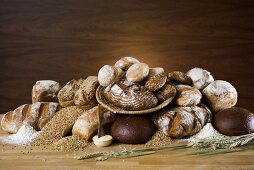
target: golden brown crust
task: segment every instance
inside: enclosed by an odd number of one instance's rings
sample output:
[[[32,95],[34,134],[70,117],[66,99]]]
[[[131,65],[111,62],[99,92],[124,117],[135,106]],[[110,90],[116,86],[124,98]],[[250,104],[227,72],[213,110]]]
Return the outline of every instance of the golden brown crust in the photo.
[[[98,106],[96,106],[91,109],[84,112],[76,121],[72,129],[72,134],[75,135],[79,136],[88,141],[89,140],[91,140],[92,136],[96,131],[98,128],[98,117],[97,113],[98,109]],[[109,123],[113,121],[115,117],[115,114],[112,113],[103,109],[103,125]]]
[[[9,133],[16,133],[23,124],[24,122],[28,122],[35,130],[40,130],[55,114],[59,109],[59,105],[58,103],[50,102],[38,102],[30,105],[26,104],[19,107],[14,110],[9,112],[4,115],[1,121],[1,125],[3,130]]]

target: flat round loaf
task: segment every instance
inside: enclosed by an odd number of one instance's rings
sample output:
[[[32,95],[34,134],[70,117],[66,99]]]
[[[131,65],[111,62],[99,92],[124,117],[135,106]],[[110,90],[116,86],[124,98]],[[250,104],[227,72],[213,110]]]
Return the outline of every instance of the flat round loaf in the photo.
[[[134,111],[149,109],[154,107],[158,105],[158,100],[154,94],[144,87],[140,85],[137,84],[129,85],[122,81],[119,81],[121,82],[108,86],[104,91],[104,95],[107,100],[114,105],[119,107],[125,110]]]

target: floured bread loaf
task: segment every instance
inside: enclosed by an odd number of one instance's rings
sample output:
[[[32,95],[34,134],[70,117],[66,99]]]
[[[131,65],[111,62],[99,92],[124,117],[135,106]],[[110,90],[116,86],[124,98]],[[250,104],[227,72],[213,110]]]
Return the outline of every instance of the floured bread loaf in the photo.
[[[62,107],[75,106],[73,105],[82,106],[87,105],[90,103],[96,103],[95,94],[97,88],[99,84],[96,76],[90,76],[85,79],[73,80],[72,80],[69,82],[59,91],[58,96],[59,102]]]
[[[107,87],[104,92],[104,95],[107,100],[114,105],[126,110],[136,110],[134,111],[149,109],[154,107],[158,105],[158,100],[154,94],[144,87],[140,85],[136,84],[129,83],[128,81],[120,81],[120,82]]]
[[[188,76],[192,79],[193,85],[195,87],[199,89],[200,90],[204,89],[207,86],[214,81],[213,76],[208,71],[201,68],[194,68],[190,70],[185,74]]]
[[[237,102],[237,92],[235,88],[229,83],[225,81],[221,80],[217,80],[210,84],[202,91],[207,101],[213,112],[217,112],[224,109],[233,107]]]
[[[167,136],[169,136],[175,138],[182,138],[194,135],[195,134],[201,130],[204,125],[210,121],[211,117],[211,113],[207,107],[203,107],[193,106],[191,107],[177,107],[170,109],[165,109],[161,111],[154,115],[153,119],[155,124],[159,130],[160,130]]]
[[[32,103],[41,102],[58,102],[57,95],[60,89],[61,88],[59,83],[55,81],[51,80],[39,80],[41,81],[37,81],[35,85],[33,86],[32,93]]]
[[[122,58],[115,63],[115,66],[119,68],[120,68],[125,71],[129,69],[128,68],[132,65],[136,63],[140,63],[136,58],[130,57],[124,57]]]
[[[96,106],[91,109],[84,112],[76,121],[72,129],[72,134],[75,135],[79,136],[86,140],[90,140],[93,136],[92,136],[98,129],[98,116],[97,112],[98,110],[98,106]],[[103,110],[103,124],[106,124],[112,122],[115,118],[116,115],[106,110]]]
[[[44,127],[44,126],[55,114],[59,109],[59,105],[58,103],[50,102],[36,102],[38,103],[29,104],[25,104],[17,108],[13,111],[7,112],[2,118],[1,122],[1,126],[3,130],[9,133],[17,133],[17,132],[22,125],[26,122],[30,124],[35,130],[39,130]]]

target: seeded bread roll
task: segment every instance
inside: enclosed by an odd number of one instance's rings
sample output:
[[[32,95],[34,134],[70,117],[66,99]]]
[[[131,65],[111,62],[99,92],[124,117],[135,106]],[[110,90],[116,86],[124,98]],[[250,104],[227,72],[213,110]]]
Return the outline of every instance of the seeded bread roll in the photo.
[[[149,68],[149,73],[147,77],[148,78],[152,77],[152,76],[160,74],[164,74],[165,71],[164,70],[162,67],[157,67],[153,68]]]
[[[163,87],[166,83],[167,79],[167,76],[163,74],[158,74],[153,76],[149,78],[148,79],[146,83],[145,82],[145,86],[148,90],[152,91],[156,91]]]
[[[39,130],[44,127],[47,122],[51,119],[60,108],[58,103],[50,102],[35,102],[37,103],[29,104],[25,104],[17,108],[13,111],[7,112],[2,118],[1,122],[1,126],[3,130],[9,133],[16,133],[25,122],[29,123],[34,129],[38,131]]]
[[[177,92],[175,86],[170,84],[165,84],[160,90],[155,93],[155,94],[158,99],[158,100],[162,102],[172,97],[176,97],[175,96]]]

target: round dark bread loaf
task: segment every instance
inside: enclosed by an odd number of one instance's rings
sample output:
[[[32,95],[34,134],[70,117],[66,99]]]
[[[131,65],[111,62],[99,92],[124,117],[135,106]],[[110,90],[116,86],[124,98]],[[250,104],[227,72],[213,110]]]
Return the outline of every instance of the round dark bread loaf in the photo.
[[[115,140],[121,143],[132,144],[141,144],[146,142],[152,137],[156,130],[156,128],[152,121],[148,118],[144,116],[135,116],[131,115],[133,116],[122,116],[116,119],[116,120],[111,127],[111,134]]]
[[[233,107],[231,108],[225,109],[217,113],[216,114],[214,118],[214,127],[221,133],[225,135],[232,136],[244,135],[245,134],[254,133],[254,114],[253,114],[249,111],[245,109],[237,107]]]

